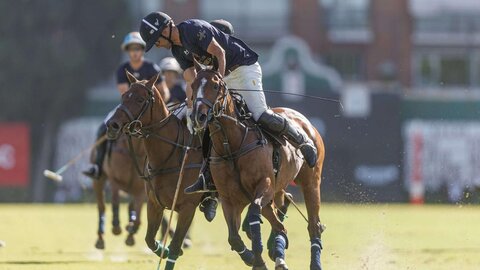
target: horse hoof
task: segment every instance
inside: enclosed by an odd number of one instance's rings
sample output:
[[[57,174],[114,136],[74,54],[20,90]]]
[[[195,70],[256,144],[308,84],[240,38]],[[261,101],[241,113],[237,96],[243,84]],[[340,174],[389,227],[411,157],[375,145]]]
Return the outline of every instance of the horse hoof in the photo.
[[[132,234],[129,234],[126,240],[125,239],[125,244],[128,246],[134,246],[135,244],[135,240]]]
[[[268,269],[265,264],[261,266],[253,266],[252,270],[268,270]]]
[[[275,270],[288,270],[288,267],[284,259],[280,258],[276,258],[275,263]]]
[[[103,239],[98,239],[95,244],[95,248],[102,250],[105,249],[105,244]]]
[[[122,231],[121,227],[120,226],[116,226],[112,228],[112,233],[115,235],[120,235]]]
[[[183,248],[188,249],[192,247],[193,245],[193,243],[191,239],[186,238],[183,243]]]

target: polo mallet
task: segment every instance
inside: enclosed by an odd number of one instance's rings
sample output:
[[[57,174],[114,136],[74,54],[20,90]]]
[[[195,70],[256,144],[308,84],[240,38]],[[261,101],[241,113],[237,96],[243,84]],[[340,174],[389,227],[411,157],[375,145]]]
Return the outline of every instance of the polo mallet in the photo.
[[[188,155],[188,153],[190,149],[190,147],[186,147],[184,155],[179,174],[179,176],[174,197],[172,204],[170,215],[167,228],[170,228],[172,220],[173,220],[173,215],[177,200],[180,188],[183,180],[184,172],[184,168]],[[164,254],[167,241],[169,234],[167,233],[164,238],[163,241],[163,247],[160,256],[157,268],[157,270],[161,269],[160,268],[161,264]]]
[[[104,135],[98,139],[95,143],[91,145],[87,148],[83,150],[59,169],[57,171],[45,170],[43,171],[43,175],[47,178],[48,178],[57,182],[62,182],[63,180],[62,174],[72,165],[78,161],[81,157],[102,143],[107,139],[107,135]]]

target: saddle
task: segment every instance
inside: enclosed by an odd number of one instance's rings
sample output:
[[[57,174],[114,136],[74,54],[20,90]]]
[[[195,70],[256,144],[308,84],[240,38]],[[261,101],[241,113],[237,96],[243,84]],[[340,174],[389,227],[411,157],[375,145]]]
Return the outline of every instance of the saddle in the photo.
[[[258,125],[252,117],[252,113],[250,111],[246,103],[241,95],[237,93],[231,93],[232,97],[235,102],[235,108],[239,121],[245,125],[250,127],[254,127],[261,135],[260,136],[264,137],[267,141],[271,143],[273,147],[272,160],[275,176],[277,177],[280,168],[281,162],[280,147],[286,145],[286,140],[282,137],[275,135]]]

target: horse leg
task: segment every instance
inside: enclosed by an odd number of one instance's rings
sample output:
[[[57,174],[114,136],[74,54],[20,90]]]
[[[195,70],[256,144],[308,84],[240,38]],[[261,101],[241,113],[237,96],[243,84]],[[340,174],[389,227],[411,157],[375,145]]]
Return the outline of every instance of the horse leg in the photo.
[[[168,232],[170,237],[173,237],[173,230],[170,230],[168,227],[168,219],[164,216],[162,219],[161,223],[160,232],[160,239],[162,240]]]
[[[105,247],[103,236],[105,232],[105,204],[104,189],[105,179],[100,179],[96,180],[93,180],[93,188],[95,192],[96,199],[98,212],[99,216],[98,225],[98,232],[97,230],[98,237],[95,246],[98,249],[104,249]]]
[[[119,211],[120,198],[119,193],[119,189],[117,185],[113,183],[115,181],[111,181],[111,185],[112,197],[111,201],[112,205],[112,211],[113,215],[112,224],[112,233],[115,235],[120,235],[122,230],[120,226]]]
[[[264,217],[268,220],[271,225],[272,229],[273,238],[271,247],[266,246],[269,250],[269,255],[272,260],[275,261],[275,270],[288,270],[288,267],[285,261],[285,251],[288,247],[288,240],[286,230],[283,224],[278,217],[273,207],[273,203],[269,203],[264,207],[262,209],[262,213]]]
[[[245,245],[238,232],[239,232],[241,219],[241,209],[238,205],[234,207],[232,203],[226,200],[222,200],[222,207],[224,215],[228,228],[228,234],[229,232],[228,241],[232,250],[237,252],[240,256],[243,262],[248,266],[252,266],[253,264],[254,254]]]
[[[264,261],[262,257],[263,247],[261,236],[261,226],[262,220],[261,222],[262,202],[263,198],[260,196],[255,196],[255,200],[250,205],[248,211],[248,217],[252,239],[252,250],[254,254],[254,258],[253,267],[254,270],[260,270],[267,269]]]
[[[320,185],[321,173],[314,172],[313,176],[307,177],[301,176],[302,181],[301,185],[304,196],[308,217],[308,229],[310,238],[311,246],[311,255],[310,270],[322,270],[320,258],[322,247],[321,239],[321,235],[324,229],[321,224],[319,214],[321,201],[320,190]],[[308,179],[313,179],[309,182]]]
[[[290,200],[286,199],[286,195],[292,197],[292,195],[288,193],[284,194],[283,192],[277,192],[274,199],[276,206],[280,206],[277,209],[276,213],[279,220],[279,221],[283,223],[284,219],[285,221],[287,211],[290,204]],[[277,234],[272,227],[267,243],[268,254],[271,260],[275,262],[275,239],[277,235]]]
[[[173,270],[177,259],[183,254],[182,248],[184,241],[186,235],[189,229],[194,217],[196,209],[196,205],[192,204],[191,206],[185,207],[178,212],[178,218],[174,234],[172,239],[169,245],[169,253],[168,257],[166,261],[165,270]]]
[[[151,198],[149,198],[147,204],[147,232],[145,237],[145,241],[147,245],[153,252],[159,256],[161,255],[163,248],[160,241],[158,241],[155,239],[163,217],[163,209]],[[164,255],[168,255],[168,250],[165,250]]]
[[[134,234],[136,234],[139,228],[141,222],[140,221],[141,212],[144,200],[144,195],[142,194],[138,194],[133,197],[133,201],[129,203],[129,224],[127,227],[128,235],[126,241],[126,245],[131,246],[135,244]]]

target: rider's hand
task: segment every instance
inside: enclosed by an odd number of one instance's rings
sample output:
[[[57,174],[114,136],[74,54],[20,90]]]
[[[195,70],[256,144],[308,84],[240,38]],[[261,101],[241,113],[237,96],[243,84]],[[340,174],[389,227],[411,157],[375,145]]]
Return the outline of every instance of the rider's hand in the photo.
[[[192,108],[188,108],[187,106],[186,120],[187,118],[187,127],[190,133],[193,134],[194,134],[193,123],[191,119],[191,117],[193,110]]]

